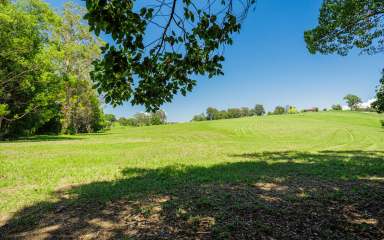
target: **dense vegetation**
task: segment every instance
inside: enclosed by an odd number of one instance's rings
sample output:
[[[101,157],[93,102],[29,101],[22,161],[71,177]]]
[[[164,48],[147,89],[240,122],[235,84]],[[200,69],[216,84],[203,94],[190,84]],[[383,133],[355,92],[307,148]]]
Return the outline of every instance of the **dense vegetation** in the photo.
[[[215,120],[224,119],[228,119],[245,117],[250,116],[261,116],[265,114],[264,106],[260,104],[256,104],[254,108],[251,109],[247,107],[237,108],[229,108],[226,110],[219,110],[215,108],[211,107],[208,107],[205,115],[204,113],[194,116],[192,120],[195,121]]]
[[[0,239],[163,239],[242,239],[246,236],[250,239],[383,239],[382,225],[384,202],[384,136],[378,120],[382,117],[375,113],[363,113],[348,111],[326,111],[328,112],[276,115],[216,121],[197,122],[140,128],[126,127],[116,127],[105,133],[68,136],[40,136],[21,141],[0,143]]]
[[[167,120],[165,112],[162,110],[156,110],[158,111],[147,113],[138,113],[133,116],[129,118],[120,117],[117,121],[121,126],[136,126],[134,127],[142,126],[161,125],[166,124]]]
[[[90,33],[87,24],[82,20],[83,10],[74,4],[68,3],[60,14],[54,12],[46,4],[39,0],[0,1],[0,135],[0,139],[40,133],[68,133],[91,132],[100,130],[104,124],[103,115],[100,105],[100,101],[92,86],[89,75],[92,65],[92,61],[99,58],[101,42]]]

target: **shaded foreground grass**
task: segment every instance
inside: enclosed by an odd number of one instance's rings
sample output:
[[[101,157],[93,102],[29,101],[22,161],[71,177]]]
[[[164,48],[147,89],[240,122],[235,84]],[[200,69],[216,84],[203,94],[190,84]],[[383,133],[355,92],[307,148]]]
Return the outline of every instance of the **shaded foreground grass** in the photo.
[[[121,178],[113,181],[102,181],[59,189],[55,193],[59,200],[55,201],[42,201],[18,211],[0,229],[0,238],[48,239],[52,238],[119,239],[292,239],[382,239],[384,235],[384,151],[339,150],[313,152],[291,151],[254,152],[233,154],[227,156],[238,160],[234,162],[213,165],[208,167],[177,164],[154,169],[125,167],[121,172]]]

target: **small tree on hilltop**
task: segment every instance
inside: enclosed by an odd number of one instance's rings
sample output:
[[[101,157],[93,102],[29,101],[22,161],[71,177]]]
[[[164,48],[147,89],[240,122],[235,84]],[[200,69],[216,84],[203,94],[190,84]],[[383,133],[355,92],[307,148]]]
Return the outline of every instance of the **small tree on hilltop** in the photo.
[[[208,107],[206,111],[207,119],[208,120],[216,120],[218,119],[219,111],[215,108],[212,107]]]
[[[289,114],[294,114],[298,113],[298,111],[296,107],[294,106],[290,106],[287,112]]]
[[[339,104],[334,104],[336,105],[332,105],[331,109],[332,107],[332,110],[337,111],[341,111],[342,109],[341,105]]]
[[[273,114],[280,115],[285,113],[285,108],[281,106],[276,106],[278,107],[275,107]]]
[[[347,103],[351,110],[356,110],[359,104],[360,103],[362,102],[360,98],[358,96],[351,94],[346,95],[343,99],[346,100]]]
[[[203,114],[205,113],[200,113],[202,114],[196,115],[194,116],[192,120],[193,121],[203,121],[207,120],[207,117]]]
[[[263,106],[264,105],[258,104],[256,104],[254,110],[255,115],[260,116],[264,115],[265,114],[265,110]]]

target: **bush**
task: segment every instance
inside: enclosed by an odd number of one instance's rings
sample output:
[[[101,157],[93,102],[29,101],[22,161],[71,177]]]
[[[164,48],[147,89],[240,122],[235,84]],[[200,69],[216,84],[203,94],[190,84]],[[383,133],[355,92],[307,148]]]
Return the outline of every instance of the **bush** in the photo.
[[[290,114],[297,114],[298,112],[297,108],[293,106],[289,106],[287,113]]]
[[[380,120],[381,126],[382,127],[384,128],[384,120]]]
[[[280,115],[285,113],[285,108],[281,106],[277,106],[277,108],[276,106],[273,112],[273,114]]]
[[[254,110],[253,110],[255,115],[260,116],[264,115],[265,114],[265,110],[263,106],[264,105],[258,104],[256,104]]]
[[[202,114],[196,115],[193,117],[192,121],[203,121],[207,120],[207,118],[204,114],[203,112]]]
[[[336,105],[332,105],[331,109],[332,107],[332,110],[337,111],[341,111],[342,109],[341,105],[339,104],[334,104]]]

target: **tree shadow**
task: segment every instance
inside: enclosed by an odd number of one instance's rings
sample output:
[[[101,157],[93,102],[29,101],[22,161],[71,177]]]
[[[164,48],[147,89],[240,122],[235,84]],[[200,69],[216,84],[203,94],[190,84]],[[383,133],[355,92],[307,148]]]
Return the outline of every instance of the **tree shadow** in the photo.
[[[383,239],[384,232],[384,153],[379,151],[326,151],[314,153],[289,151],[283,152],[244,153],[230,156],[239,161],[207,167],[183,165],[176,165],[155,169],[127,168],[123,170],[124,178],[114,181],[95,182],[59,190],[54,193],[59,200],[52,202],[41,202],[23,209],[13,215],[0,229],[0,238],[29,239],[33,238],[44,239],[80,238],[93,239],[292,239]]]
[[[0,141],[0,145],[2,143],[11,143],[16,142],[14,143],[27,142],[37,142],[54,141],[58,141],[77,140],[81,140],[85,138],[83,137],[78,136],[74,137],[62,135],[35,135],[35,136],[19,138],[5,141]]]

